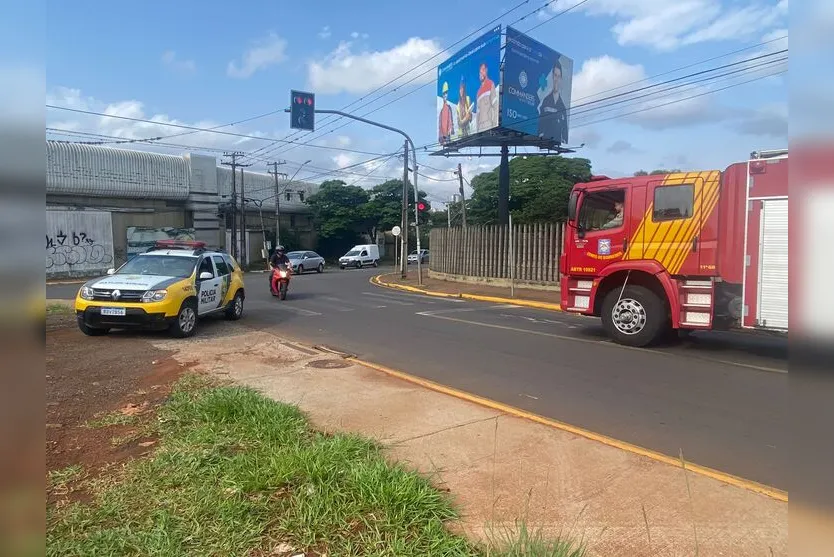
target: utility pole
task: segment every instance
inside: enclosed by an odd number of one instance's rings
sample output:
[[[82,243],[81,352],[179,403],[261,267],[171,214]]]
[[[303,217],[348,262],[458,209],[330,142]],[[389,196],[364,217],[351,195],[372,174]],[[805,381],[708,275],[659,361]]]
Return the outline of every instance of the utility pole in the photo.
[[[236,179],[236,171],[237,167],[244,166],[237,162],[238,157],[244,156],[244,153],[238,152],[232,152],[230,153],[224,153],[224,157],[231,157],[231,162],[221,162],[222,165],[231,166],[231,180],[232,221],[231,230],[232,256],[238,260],[237,227],[237,204]],[[225,222],[224,224],[224,236],[225,234]]]
[[[239,261],[242,268],[246,269],[248,262],[248,247],[246,237],[246,207],[244,183],[244,166],[250,166],[248,165],[241,165],[241,185],[240,189],[241,205],[241,218],[240,225],[241,245],[242,247]]]
[[[457,174],[459,178],[461,201],[462,223],[464,229],[467,225],[466,215],[465,200],[465,196],[462,172],[461,164],[459,162],[458,167]]]
[[[408,175],[409,171],[408,158],[408,153],[409,143],[407,139],[404,143],[404,166],[401,216],[402,226],[400,257],[401,275],[404,280],[407,276],[407,258],[408,236]]]
[[[286,164],[286,161],[275,161],[266,165],[268,166],[272,166],[272,170],[267,171],[274,176],[275,186],[275,206],[276,224],[275,245],[272,247],[277,247],[280,242],[280,197],[281,193],[279,190],[279,176],[282,176],[286,180],[288,176],[284,173],[279,173],[277,169],[279,165]]]

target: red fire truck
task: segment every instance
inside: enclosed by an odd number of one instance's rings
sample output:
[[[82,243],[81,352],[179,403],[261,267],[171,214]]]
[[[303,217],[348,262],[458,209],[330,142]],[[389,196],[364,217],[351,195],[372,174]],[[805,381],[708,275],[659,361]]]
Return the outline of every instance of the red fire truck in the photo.
[[[753,152],[748,161],[733,164],[723,171],[686,172],[616,179],[600,176],[574,186],[570,197],[568,223],[560,269],[562,274],[561,304],[565,311],[600,317],[608,334],[617,342],[633,346],[647,346],[678,330],[701,330],[743,328],[788,331],[788,155],[787,150]]]

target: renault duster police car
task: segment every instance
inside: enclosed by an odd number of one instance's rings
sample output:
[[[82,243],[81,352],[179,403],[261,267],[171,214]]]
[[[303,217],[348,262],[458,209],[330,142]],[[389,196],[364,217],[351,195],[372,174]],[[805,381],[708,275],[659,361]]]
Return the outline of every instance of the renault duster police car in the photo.
[[[195,333],[199,318],[223,312],[229,320],[241,319],[245,294],[242,269],[228,253],[207,250],[203,242],[159,241],[153,248],[132,258],[117,270],[110,269],[107,276],[89,281],[80,288],[75,301],[75,309],[80,330],[86,335],[104,335],[112,328],[135,328],[168,329],[175,337],[188,337]]]

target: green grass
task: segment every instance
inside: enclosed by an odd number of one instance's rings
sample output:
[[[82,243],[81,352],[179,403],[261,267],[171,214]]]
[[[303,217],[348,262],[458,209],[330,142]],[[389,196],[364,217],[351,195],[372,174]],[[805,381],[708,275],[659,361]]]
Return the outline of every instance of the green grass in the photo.
[[[65,304],[61,303],[56,303],[52,302],[47,304],[46,311],[47,315],[69,315],[74,313],[74,308],[70,305]]]
[[[114,411],[103,415],[97,416],[85,422],[84,427],[91,428],[102,428],[117,425],[129,425],[136,422],[138,417],[135,415],[129,415],[118,411]]]
[[[91,504],[75,503],[48,509],[47,555],[254,555],[258,549],[267,554],[277,546],[349,556],[485,555],[484,549],[446,530],[445,523],[457,517],[448,499],[420,475],[385,460],[377,444],[348,434],[325,435],[312,430],[298,408],[272,401],[249,389],[236,387],[205,387],[188,380],[176,388],[158,416],[160,438],[157,451],[151,457],[131,462],[115,481],[105,481],[92,488],[95,496]],[[570,553],[505,553],[509,555],[566,555]]]

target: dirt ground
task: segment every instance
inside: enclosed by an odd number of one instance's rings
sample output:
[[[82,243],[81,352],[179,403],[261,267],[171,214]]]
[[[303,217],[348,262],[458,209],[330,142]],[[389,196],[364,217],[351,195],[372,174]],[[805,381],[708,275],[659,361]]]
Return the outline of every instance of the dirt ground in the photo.
[[[153,335],[125,333],[116,333],[101,337],[88,337],[79,332],[73,315],[49,315],[47,322],[46,353],[46,474],[79,465],[83,468],[75,481],[56,490],[47,480],[47,501],[54,504],[62,499],[77,500],[86,498],[85,490],[76,488],[81,480],[95,477],[106,469],[153,450],[155,439],[148,427],[151,411],[168,396],[172,385],[190,365],[172,358],[170,353],[152,346]]]

